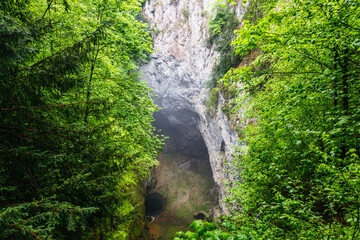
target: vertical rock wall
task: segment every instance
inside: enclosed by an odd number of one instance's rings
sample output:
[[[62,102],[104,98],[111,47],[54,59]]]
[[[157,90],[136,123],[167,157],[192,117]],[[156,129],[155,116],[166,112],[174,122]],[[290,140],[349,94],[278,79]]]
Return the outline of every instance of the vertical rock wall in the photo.
[[[218,109],[216,116],[211,117],[207,114],[205,102],[208,96],[208,91],[205,86],[216,60],[217,54],[212,47],[207,45],[208,34],[208,20],[213,4],[218,0],[151,0],[146,2],[143,11],[144,16],[148,21],[154,33],[154,51],[148,64],[142,67],[143,78],[158,96],[155,101],[163,109],[160,114],[182,128],[184,132],[189,131],[187,135],[191,135],[189,125],[196,124],[205,142],[208,151],[214,180],[219,190],[220,208],[223,213],[227,212],[223,199],[225,195],[225,187],[223,182],[232,177],[226,172],[225,160],[231,160],[232,149],[237,143],[237,132],[230,129],[226,116]],[[191,112],[195,116],[190,119],[183,115],[184,111]],[[238,7],[237,11],[241,16],[242,12]]]

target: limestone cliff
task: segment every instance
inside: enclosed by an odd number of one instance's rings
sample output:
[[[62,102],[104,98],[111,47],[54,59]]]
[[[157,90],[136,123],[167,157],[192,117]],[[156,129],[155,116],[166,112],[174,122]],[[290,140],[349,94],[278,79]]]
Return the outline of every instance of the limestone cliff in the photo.
[[[174,126],[183,131],[186,140],[202,137],[205,142],[209,155],[214,180],[218,187],[221,212],[227,213],[225,204],[222,200],[225,195],[225,189],[223,181],[232,178],[224,169],[226,169],[225,160],[231,160],[233,148],[237,143],[237,132],[230,129],[226,116],[219,109],[215,116],[210,117],[206,110],[205,102],[208,96],[208,90],[205,85],[209,78],[212,68],[216,61],[217,54],[212,47],[207,45],[208,34],[208,20],[212,7],[216,0],[152,0],[145,3],[143,13],[154,32],[154,51],[148,64],[142,67],[143,78],[158,96],[155,101],[163,110],[159,113]],[[237,12],[241,17],[242,11],[238,6]],[[194,126],[200,131],[193,131]]]

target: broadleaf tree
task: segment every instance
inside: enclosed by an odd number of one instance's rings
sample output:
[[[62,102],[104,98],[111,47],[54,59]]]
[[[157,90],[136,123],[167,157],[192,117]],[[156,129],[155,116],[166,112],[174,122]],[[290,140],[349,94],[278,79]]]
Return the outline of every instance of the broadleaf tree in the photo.
[[[360,41],[360,2],[348,0],[326,0],[308,1],[302,0],[270,1],[253,0],[247,1],[251,14],[244,23],[233,44],[238,55],[245,59],[255,55],[255,60],[246,62],[228,72],[220,82],[224,87],[239,86],[237,101],[238,109],[245,109],[243,121],[247,124],[242,142],[247,144],[238,148],[233,167],[238,169],[238,181],[230,190],[229,206],[237,206],[233,212],[233,219],[237,224],[252,228],[248,235],[256,239],[359,239],[360,203],[359,165],[360,137]]]

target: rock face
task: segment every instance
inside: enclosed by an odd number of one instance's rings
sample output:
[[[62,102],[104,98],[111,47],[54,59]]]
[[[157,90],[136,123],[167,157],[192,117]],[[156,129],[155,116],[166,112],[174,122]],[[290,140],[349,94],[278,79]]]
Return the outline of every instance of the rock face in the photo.
[[[227,119],[219,108],[215,116],[210,117],[206,110],[205,102],[208,96],[208,90],[205,86],[216,60],[217,54],[212,47],[207,45],[208,34],[208,20],[213,4],[218,0],[153,0],[146,2],[142,13],[149,23],[154,32],[154,51],[148,64],[142,67],[143,78],[158,96],[155,101],[162,109],[155,118],[161,121],[166,121],[181,133],[182,150],[196,151],[197,147],[192,146],[191,139],[203,138],[208,152],[214,180],[218,188],[220,203],[220,208],[223,213],[227,212],[223,199],[225,195],[225,187],[223,182],[232,178],[225,170],[227,168],[225,162],[231,160],[232,153],[238,137],[236,131],[230,129]],[[237,11],[241,16],[242,10],[238,7]]]

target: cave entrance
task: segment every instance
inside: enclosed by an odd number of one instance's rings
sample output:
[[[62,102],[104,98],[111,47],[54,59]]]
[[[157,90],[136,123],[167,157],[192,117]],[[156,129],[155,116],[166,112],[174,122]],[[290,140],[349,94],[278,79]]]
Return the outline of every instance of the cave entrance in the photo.
[[[165,145],[163,151],[164,153],[173,154],[178,154],[188,157],[182,162],[178,163],[178,165],[192,171],[200,172],[201,173],[212,176],[212,173],[210,165],[208,151],[202,136],[197,126],[199,119],[198,115],[190,110],[185,109],[175,112],[162,110],[154,114],[155,121],[154,125],[156,128],[161,130],[161,134],[168,137],[165,141]]]
[[[164,210],[166,205],[166,201],[165,199],[160,193],[156,192],[155,193],[149,194],[145,199],[145,215],[148,216],[155,217],[159,215]]]
[[[148,194],[155,192],[160,193],[165,199],[166,204],[164,205],[159,195],[148,195],[146,198],[146,213],[149,224],[149,234],[155,234],[162,239],[168,239],[168,236],[174,236],[171,232],[175,229],[178,231],[187,231],[189,226],[195,219],[210,216],[216,211],[218,204],[218,194],[216,186],[213,180],[213,176],[210,164],[208,151],[201,133],[198,128],[198,124],[200,120],[198,114],[189,109],[172,109],[166,108],[154,114],[155,121],[154,126],[162,131],[159,133],[170,138],[165,140],[165,145],[163,150],[158,156],[159,165],[154,170],[152,176],[156,185],[147,189]]]

